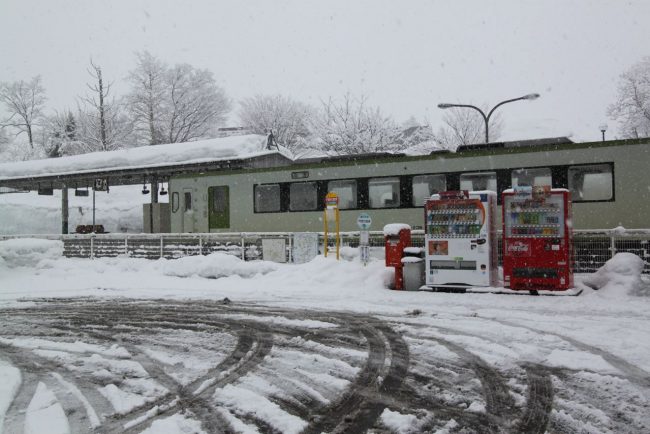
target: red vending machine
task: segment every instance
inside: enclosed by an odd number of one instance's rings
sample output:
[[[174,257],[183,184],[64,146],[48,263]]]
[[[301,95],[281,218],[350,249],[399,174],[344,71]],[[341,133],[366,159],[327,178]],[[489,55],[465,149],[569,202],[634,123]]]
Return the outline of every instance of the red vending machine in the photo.
[[[552,189],[546,186],[540,187],[523,186],[504,191],[502,204],[503,208],[503,258],[504,286],[516,290],[553,290],[562,291],[573,287],[572,258],[573,245],[571,223],[571,204],[569,191],[565,189]]]

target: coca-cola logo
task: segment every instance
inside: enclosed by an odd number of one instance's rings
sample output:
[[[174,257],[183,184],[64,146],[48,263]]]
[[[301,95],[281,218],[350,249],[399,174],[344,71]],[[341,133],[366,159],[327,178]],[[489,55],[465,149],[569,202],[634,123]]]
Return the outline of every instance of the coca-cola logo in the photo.
[[[507,244],[507,252],[520,255],[529,253],[530,248],[529,244],[519,241]]]

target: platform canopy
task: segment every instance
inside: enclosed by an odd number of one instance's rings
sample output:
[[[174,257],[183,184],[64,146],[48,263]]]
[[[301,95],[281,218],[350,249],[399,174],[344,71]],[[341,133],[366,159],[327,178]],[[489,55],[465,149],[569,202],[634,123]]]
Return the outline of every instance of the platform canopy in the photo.
[[[172,176],[184,174],[196,174],[211,171],[285,166],[292,163],[291,155],[281,150],[266,150],[267,137],[262,135],[242,135],[191,142],[148,146],[105,152],[97,152],[72,156],[0,164],[0,189],[6,188],[25,190],[79,188],[93,186],[96,179],[106,179],[108,186],[139,184],[167,180]]]

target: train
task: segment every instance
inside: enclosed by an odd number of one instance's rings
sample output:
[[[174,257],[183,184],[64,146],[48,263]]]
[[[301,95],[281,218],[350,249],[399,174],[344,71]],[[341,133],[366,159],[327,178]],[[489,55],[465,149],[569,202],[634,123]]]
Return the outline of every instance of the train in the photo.
[[[650,139],[639,139],[576,143],[565,137],[461,146],[455,152],[434,151],[427,155],[408,155],[396,153],[383,153],[298,159],[273,167],[225,170],[172,176],[168,182],[171,233],[239,232],[323,232],[323,214],[326,193],[333,192],[339,196],[340,231],[357,231],[357,217],[363,212],[370,215],[372,222],[371,230],[382,230],[384,225],[397,222],[409,224],[413,229],[421,229],[424,223],[423,206],[427,198],[442,191],[473,190],[491,190],[497,192],[500,201],[502,191],[521,185],[549,185],[553,188],[564,188],[570,190],[573,207],[572,228],[600,230],[616,228],[639,229],[648,227],[650,211]]]

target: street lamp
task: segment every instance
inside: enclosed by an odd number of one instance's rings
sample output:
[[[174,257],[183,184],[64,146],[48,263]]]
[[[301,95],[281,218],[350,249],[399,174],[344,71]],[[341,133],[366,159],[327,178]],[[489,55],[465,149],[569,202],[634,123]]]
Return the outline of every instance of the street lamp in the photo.
[[[456,104],[444,103],[438,104],[438,108],[442,109],[446,109],[455,107],[459,107],[470,108],[477,110],[482,116],[484,120],[485,124],[485,143],[489,143],[489,120],[494,111],[499,107],[505,104],[521,100],[534,100],[540,97],[539,93],[531,93],[521,97],[505,100],[499,103],[492,108],[487,115],[479,108],[473,105],[461,104]]]
[[[608,125],[605,123],[604,123],[600,125],[599,128],[602,134],[602,140],[604,143],[605,139],[605,132],[607,131]]]

